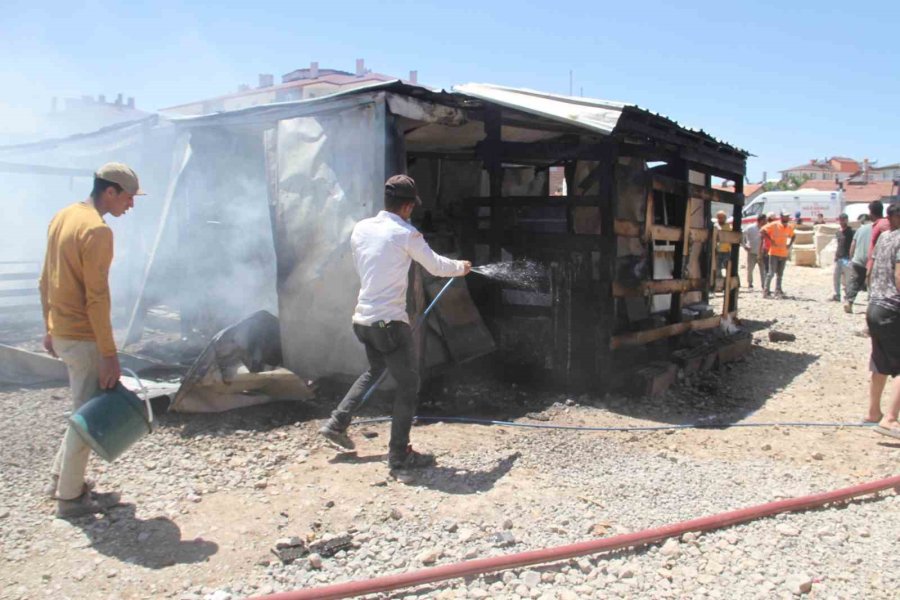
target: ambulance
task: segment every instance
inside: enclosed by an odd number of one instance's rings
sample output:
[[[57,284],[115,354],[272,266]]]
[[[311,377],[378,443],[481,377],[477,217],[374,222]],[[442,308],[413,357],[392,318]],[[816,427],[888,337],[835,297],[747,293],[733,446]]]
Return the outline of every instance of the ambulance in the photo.
[[[819,214],[822,214],[826,222],[831,223],[837,222],[839,216],[844,210],[844,204],[843,191],[823,191],[802,189],[793,191],[777,191],[765,192],[756,197],[743,209],[742,218],[742,224],[748,224],[756,222],[758,215],[773,212],[778,215],[785,211],[793,218],[799,212],[804,223],[813,224]]]

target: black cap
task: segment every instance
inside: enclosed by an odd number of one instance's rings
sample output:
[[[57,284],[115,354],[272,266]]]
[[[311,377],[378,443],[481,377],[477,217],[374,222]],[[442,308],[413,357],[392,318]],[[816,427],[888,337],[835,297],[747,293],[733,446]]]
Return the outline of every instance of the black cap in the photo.
[[[421,200],[418,196],[415,181],[407,175],[400,175],[391,176],[385,183],[385,194],[396,199],[405,200],[421,205]]]

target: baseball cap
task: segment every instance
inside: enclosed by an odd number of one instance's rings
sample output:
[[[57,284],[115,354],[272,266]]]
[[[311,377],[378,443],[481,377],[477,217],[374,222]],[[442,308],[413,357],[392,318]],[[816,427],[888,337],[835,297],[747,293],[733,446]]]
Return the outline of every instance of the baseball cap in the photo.
[[[140,188],[138,177],[132,169],[123,163],[113,162],[109,162],[100,167],[94,174],[95,178],[102,179],[119,185],[125,191],[133,195],[145,195]]]
[[[385,183],[385,194],[394,198],[401,199],[406,199],[410,201],[414,201],[417,205],[421,205],[421,200],[418,196],[415,181],[407,175],[400,175],[391,176]]]

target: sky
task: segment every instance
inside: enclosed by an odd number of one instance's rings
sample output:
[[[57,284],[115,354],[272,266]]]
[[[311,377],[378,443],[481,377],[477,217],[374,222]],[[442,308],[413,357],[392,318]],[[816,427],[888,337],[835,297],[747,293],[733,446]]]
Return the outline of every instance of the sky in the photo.
[[[493,83],[567,94],[572,70],[575,94],[634,103],[711,134],[754,154],[747,167],[751,182],[814,158],[842,155],[886,164],[900,162],[900,44],[896,43],[900,12],[895,2],[871,0],[863,5],[825,0],[780,2],[601,2],[461,1],[371,2],[178,2],[163,0],[146,3],[5,0],[0,29],[0,133],[27,129],[36,116],[49,110],[52,96],[105,95],[110,100],[120,93],[136,97],[138,108],[153,110],[235,91],[242,82],[256,86],[259,73],[283,74],[317,60],[321,67],[353,71],[358,57],[373,71],[405,77],[417,69],[420,83],[445,88],[466,82]]]

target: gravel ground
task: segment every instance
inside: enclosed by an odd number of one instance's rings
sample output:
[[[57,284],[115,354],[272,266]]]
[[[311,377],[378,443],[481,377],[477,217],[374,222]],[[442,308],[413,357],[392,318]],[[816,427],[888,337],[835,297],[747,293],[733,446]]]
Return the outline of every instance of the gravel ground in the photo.
[[[354,429],[358,452],[341,456],[318,442],[314,432],[332,402],[269,405],[220,415],[166,415],[160,427],[113,466],[94,460],[90,469],[100,488],[121,490],[125,504],[102,517],[69,523],[51,518],[53,506],[39,491],[63,427],[68,395],[60,388],[0,388],[0,481],[7,492],[0,497],[0,598],[173,598],[222,600],[412,570],[417,568],[552,546],[638,530],[784,498],[828,490],[895,474],[898,445],[863,428],[808,429],[778,428],[588,433],[446,424],[416,427],[413,441],[439,454],[439,466],[403,483],[388,478],[383,460],[388,428],[377,423]],[[807,596],[819,598],[895,598],[900,562],[894,550],[900,540],[900,496],[889,492],[835,507],[776,517],[656,545],[375,596],[397,598],[759,598]],[[447,390],[443,409],[549,423],[609,426],[694,422],[699,419],[762,421],[802,420],[856,422],[865,413],[868,340],[858,335],[863,315],[845,315],[838,304],[821,301],[830,294],[830,271],[788,267],[785,286],[792,299],[765,301],[752,292],[742,296],[741,315],[755,337],[752,354],[729,369],[680,386],[658,400],[586,396],[575,398],[509,386],[469,383]],[[351,544],[332,556],[306,556],[284,565],[270,551],[281,539],[322,540],[332,534],[350,534]],[[766,335],[771,328],[796,334],[795,342],[772,343]]]

